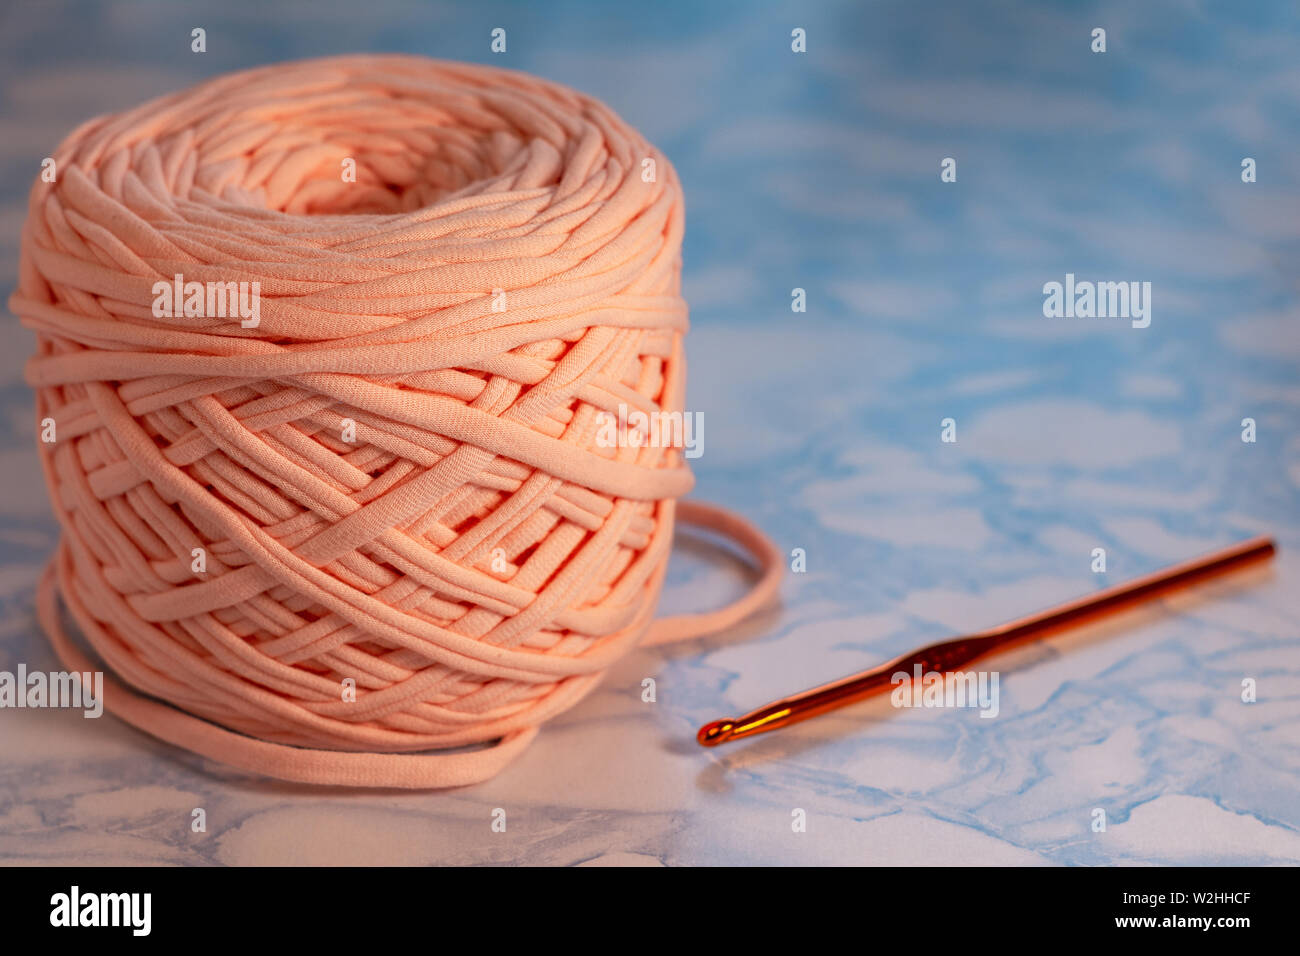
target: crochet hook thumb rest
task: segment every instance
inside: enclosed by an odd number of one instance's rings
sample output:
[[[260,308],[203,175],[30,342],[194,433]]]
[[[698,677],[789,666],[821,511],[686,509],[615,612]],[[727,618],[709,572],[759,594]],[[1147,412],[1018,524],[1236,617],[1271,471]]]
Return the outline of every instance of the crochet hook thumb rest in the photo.
[[[930,645],[877,667],[765,705],[742,716],[713,721],[698,729],[697,741],[706,748],[775,730],[856,703],[891,686],[893,674],[920,668],[922,672],[947,673],[993,653],[1076,626],[1267,559],[1277,553],[1274,541],[1267,536],[1255,538],[991,629]]]

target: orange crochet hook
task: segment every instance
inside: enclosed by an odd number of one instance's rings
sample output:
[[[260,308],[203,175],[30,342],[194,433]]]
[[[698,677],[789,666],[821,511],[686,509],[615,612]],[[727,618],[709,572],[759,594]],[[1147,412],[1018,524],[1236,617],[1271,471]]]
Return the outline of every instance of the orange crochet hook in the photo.
[[[994,628],[927,646],[877,667],[768,704],[737,718],[718,719],[700,728],[696,738],[701,745],[709,747],[771,731],[844,707],[884,690],[892,684],[892,676],[900,671],[911,674],[918,665],[923,673],[952,671],[1013,644],[1034,640],[1240,568],[1272,557],[1276,551],[1274,540],[1265,536],[1247,541]]]

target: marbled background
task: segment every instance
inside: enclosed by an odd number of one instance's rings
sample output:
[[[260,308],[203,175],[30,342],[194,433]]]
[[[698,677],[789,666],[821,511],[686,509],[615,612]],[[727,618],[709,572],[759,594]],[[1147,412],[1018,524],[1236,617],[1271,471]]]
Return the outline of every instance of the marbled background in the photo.
[[[686,287],[693,311],[689,407],[706,415],[696,495],[738,507],[809,564],[786,582],[782,607],[725,636],[627,658],[581,706],[547,727],[522,759],[488,784],[446,793],[333,792],[244,778],[152,740],[108,716],[96,722],[62,711],[0,711],[0,861],[15,863],[646,863],[1191,864],[1300,862],[1300,394],[1296,256],[1300,249],[1300,27],[1294,3],[849,3],[532,3],[10,3],[0,11],[0,294],[12,290],[26,193],[42,159],[75,124],[224,71],[277,60],[349,51],[394,50],[508,65],[568,83],[605,99],[670,155],[687,189]],[[895,710],[880,700],[759,740],[706,753],[691,742],[695,726],[960,631],[974,630],[1266,530],[1283,549],[1273,569],[1003,658],[999,717],[954,710]],[[55,539],[33,446],[31,401],[20,372],[33,340],[11,315],[0,326],[0,669],[59,667],[33,620],[32,588]],[[1153,323],[1043,317],[1041,286],[1070,272],[1082,278],[1153,282]],[[723,602],[743,585],[740,569],[688,546],[674,557],[666,611]],[[489,30],[507,28],[508,54],[489,54]],[[958,182],[939,182],[940,159],[958,158]],[[208,30],[208,53],[189,52],[191,27]],[[807,289],[808,312],[791,314],[791,288]],[[1107,548],[1108,573],[1090,572],[1092,548]],[[641,703],[640,681],[655,676],[659,702]],[[808,53],[790,52],[792,28],[808,30]],[[208,833],[190,833],[192,808],[206,808]],[[1108,30],[1106,54],[1089,52],[1095,26]],[[957,444],[939,442],[944,417],[957,420]],[[1258,703],[1240,702],[1244,677],[1258,681]],[[507,833],[490,832],[494,807],[508,810]],[[1241,182],[1240,161],[1255,158],[1259,182]],[[1242,418],[1257,420],[1258,442],[1240,441]],[[791,832],[792,809],[808,811],[807,833]],[[1093,808],[1107,811],[1107,831],[1091,831]]]

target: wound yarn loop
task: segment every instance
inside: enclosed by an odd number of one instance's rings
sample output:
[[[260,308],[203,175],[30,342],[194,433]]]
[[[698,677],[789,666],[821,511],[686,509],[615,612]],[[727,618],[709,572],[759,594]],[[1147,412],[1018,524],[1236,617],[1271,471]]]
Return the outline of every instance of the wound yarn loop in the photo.
[[[386,54],[315,60],[236,73],[81,126],[54,153],[56,179],[33,187],[12,310],[38,337],[27,371],[49,439],[38,444],[62,540],[39,594],[38,614],[59,655],[72,670],[99,669],[63,629],[58,597],[107,670],[105,708],[157,737],[242,769],[292,781],[357,786],[436,787],[472,783],[494,774],[531,741],[541,723],[574,705],[634,646],[696,636],[731,625],[774,597],[782,561],[771,541],[735,514],[680,499],[693,485],[681,448],[598,442],[600,421],[622,405],[648,414],[682,412],[687,308],[680,294],[682,190],[668,161],[600,102],[550,82],[504,70]],[[759,565],[759,581],[740,601],[713,613],[652,621],[677,517],[736,539]]]

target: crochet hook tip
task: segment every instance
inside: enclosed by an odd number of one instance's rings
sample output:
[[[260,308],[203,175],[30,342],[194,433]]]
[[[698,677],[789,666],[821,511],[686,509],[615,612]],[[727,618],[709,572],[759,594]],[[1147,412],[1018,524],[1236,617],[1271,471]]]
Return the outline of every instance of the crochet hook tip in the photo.
[[[701,727],[697,734],[697,740],[700,745],[707,747],[713,747],[725,742],[731,738],[735,728],[734,721],[724,719],[711,722]]]

